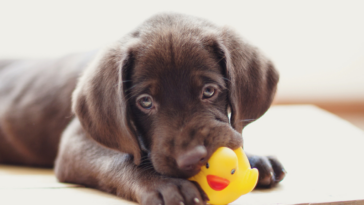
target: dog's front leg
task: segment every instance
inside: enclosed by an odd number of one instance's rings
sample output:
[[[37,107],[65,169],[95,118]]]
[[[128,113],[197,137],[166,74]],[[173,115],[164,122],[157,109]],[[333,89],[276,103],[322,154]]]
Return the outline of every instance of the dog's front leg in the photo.
[[[269,157],[247,154],[250,163],[252,168],[257,168],[259,171],[259,177],[257,187],[266,188],[271,188],[284,179],[286,172],[283,166],[282,165],[276,158],[268,156]]]
[[[133,159],[130,155],[106,148],[89,138],[83,130],[77,119],[74,119],[63,134],[55,166],[55,173],[60,182],[76,183],[108,192],[129,200],[137,201],[141,204],[156,205],[162,204],[166,205],[201,204],[205,204],[208,199],[199,186],[187,180],[167,177],[161,175],[155,172],[153,167],[148,159],[144,159],[141,164],[137,166],[133,163]]]

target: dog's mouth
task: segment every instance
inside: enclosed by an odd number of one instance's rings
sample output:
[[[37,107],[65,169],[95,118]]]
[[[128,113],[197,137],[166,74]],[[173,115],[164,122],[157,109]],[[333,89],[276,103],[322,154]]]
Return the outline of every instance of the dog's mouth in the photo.
[[[153,166],[155,171],[160,174],[163,175],[171,177],[183,178],[187,179],[198,174],[201,170],[201,166],[200,165],[191,167],[190,169],[184,170],[178,169],[176,163],[175,165],[175,160],[169,157],[163,161],[162,162],[157,160],[153,160],[152,154],[149,152],[148,156],[146,161],[149,161],[148,166]]]
[[[185,176],[186,174],[185,178],[189,178],[196,175],[197,174],[201,171],[201,167],[197,168],[194,169],[189,171],[184,171],[186,172]]]
[[[189,170],[182,170],[178,169],[178,171],[173,172],[177,175],[174,176],[180,178],[185,178],[187,179],[196,175],[201,171],[201,167],[200,166]]]
[[[187,179],[192,177],[198,174],[201,170],[202,169],[197,169],[193,170],[188,170],[190,171],[182,170],[171,170],[167,172],[160,172],[156,171],[159,173],[163,175],[173,177]]]

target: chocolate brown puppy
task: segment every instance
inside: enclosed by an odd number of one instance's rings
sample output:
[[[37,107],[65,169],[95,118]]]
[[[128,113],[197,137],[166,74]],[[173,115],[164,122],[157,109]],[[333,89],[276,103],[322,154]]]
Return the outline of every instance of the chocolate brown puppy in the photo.
[[[205,204],[208,199],[205,193],[195,184],[185,179],[196,174],[218,147],[225,146],[233,149],[243,146],[242,131],[245,126],[265,113],[273,100],[278,80],[278,74],[271,62],[260,54],[258,50],[245,42],[232,29],[216,26],[205,20],[179,14],[161,14],[152,17],[119,41],[101,51],[72,55],[56,60],[25,61],[17,60],[0,61],[0,163],[51,167],[55,165],[55,172],[61,182],[76,183],[95,188],[144,204]],[[260,171],[259,185],[269,187],[283,179],[284,175],[283,167],[277,160],[265,157],[249,156],[252,167],[257,167]]]

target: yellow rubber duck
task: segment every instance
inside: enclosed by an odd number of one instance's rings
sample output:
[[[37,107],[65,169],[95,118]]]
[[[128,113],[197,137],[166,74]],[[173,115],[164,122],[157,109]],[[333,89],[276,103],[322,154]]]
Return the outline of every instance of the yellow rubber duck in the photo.
[[[235,150],[225,147],[219,147],[213,154],[206,165],[207,166],[202,167],[200,172],[196,175],[190,178],[189,180],[197,182],[206,193],[210,200],[208,203],[216,205],[228,204],[236,200],[242,195],[249,193],[255,188],[258,180],[258,169],[251,169],[249,161],[242,148],[239,148]]]

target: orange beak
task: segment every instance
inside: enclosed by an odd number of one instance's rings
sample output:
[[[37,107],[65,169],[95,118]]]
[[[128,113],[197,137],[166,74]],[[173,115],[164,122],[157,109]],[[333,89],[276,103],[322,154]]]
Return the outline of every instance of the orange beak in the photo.
[[[214,175],[207,175],[207,181],[210,187],[215,190],[218,191],[220,191],[224,189],[229,185],[230,181],[224,178],[219,177]]]

